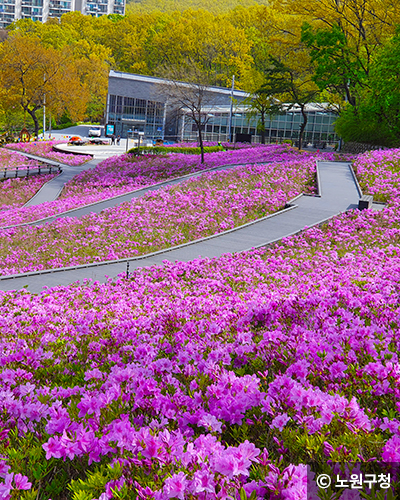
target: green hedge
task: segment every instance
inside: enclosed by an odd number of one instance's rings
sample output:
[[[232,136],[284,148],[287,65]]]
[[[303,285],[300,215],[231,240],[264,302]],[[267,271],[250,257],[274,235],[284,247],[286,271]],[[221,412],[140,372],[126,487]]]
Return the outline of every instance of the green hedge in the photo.
[[[52,125],[52,130],[61,130],[67,128],[72,127],[77,125],[77,123],[73,122],[67,122],[60,124]]]
[[[201,150],[200,147],[175,147],[157,146],[152,147],[140,147],[140,153],[147,154],[145,153],[154,154],[167,154],[171,153],[192,154],[201,154]],[[226,150],[221,146],[213,146],[211,147],[204,147],[204,153],[210,153],[217,152]],[[127,152],[130,154],[138,154],[138,148],[132,148]]]

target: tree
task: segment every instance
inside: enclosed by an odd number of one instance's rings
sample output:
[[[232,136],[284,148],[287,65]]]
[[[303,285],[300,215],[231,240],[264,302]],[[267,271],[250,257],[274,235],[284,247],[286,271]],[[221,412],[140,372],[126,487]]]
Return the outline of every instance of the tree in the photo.
[[[257,124],[257,130],[261,135],[261,143],[265,145],[265,133],[266,129],[265,125],[266,117],[268,116],[272,118],[282,112],[281,108],[275,99],[273,99],[266,89],[259,88],[242,102],[247,106],[248,111],[247,116],[249,120],[254,117],[259,117]]]
[[[357,110],[352,106],[348,106],[342,113],[336,123],[336,129],[346,141],[364,142],[384,146],[400,146],[400,28],[396,35],[385,44],[377,54],[370,70],[368,81],[368,86],[364,87]]]
[[[315,67],[315,74],[312,78],[318,86],[320,90],[327,90],[334,95],[339,96],[351,105],[357,107],[360,92],[367,82],[370,65],[366,66],[360,55],[353,51],[349,45],[346,37],[339,25],[335,25],[329,28],[319,28],[314,32],[310,24],[304,23],[302,27],[302,35],[301,40],[310,50],[311,60]]]
[[[311,50],[312,60],[316,70],[315,80],[321,90],[326,89],[340,98],[345,99],[356,108],[376,53],[389,37],[393,36],[396,25],[400,23],[400,12],[396,1],[389,0],[273,0],[273,6],[279,13],[292,15],[299,18],[299,26],[303,25],[302,42]]]
[[[278,12],[298,16],[303,22],[307,22],[315,29],[331,29],[337,25],[346,38],[349,47],[363,59],[364,64],[368,65],[372,59],[373,55],[377,48],[383,44],[386,39],[394,34],[396,25],[400,24],[400,14],[397,1],[391,0],[273,0],[272,7]]]
[[[33,119],[36,136],[39,132],[39,119],[36,113],[46,105],[51,111],[53,116],[60,116],[66,109],[75,121],[84,116],[89,95],[85,86],[81,84],[73,59],[67,50],[61,51],[43,47],[38,37],[30,35],[22,35],[17,32],[10,35],[0,47],[0,56],[2,63],[0,69],[0,78],[3,101],[7,107],[17,104]]]
[[[207,113],[204,108],[215,104],[215,96],[208,88],[208,82],[203,73],[199,68],[192,64],[188,63],[178,71],[169,72],[169,76],[165,83],[159,84],[159,93],[167,97],[167,101],[166,105],[179,112],[180,111],[190,116],[196,126],[198,134],[198,140],[201,152],[201,163],[204,163],[204,149],[202,131],[209,118]],[[187,81],[190,83],[183,83],[182,79]]]
[[[87,90],[90,96],[85,115],[92,121],[98,121],[102,118],[106,104],[108,85],[108,79],[111,56],[111,51],[106,47],[97,43],[82,40],[75,43],[71,48],[74,59],[77,72],[80,80]]]
[[[203,72],[207,81],[214,85],[227,86],[235,73],[237,82],[240,87],[242,77],[251,64],[251,58],[250,51],[251,43],[245,34],[243,29],[234,27],[228,19],[216,16],[203,10],[194,11],[188,10],[178,16],[165,15],[163,19],[159,19],[157,24],[151,32],[146,47],[147,64],[151,73],[157,76],[162,76],[161,70],[165,65],[173,71],[177,70],[188,62]]]
[[[283,63],[278,59],[271,56],[269,68],[265,72],[265,82],[261,87],[260,92],[268,96],[276,98],[280,103],[277,107],[282,111],[288,111],[296,106],[299,106],[303,119],[299,133],[299,148],[301,150],[304,131],[306,127],[308,119],[306,111],[306,105],[315,100],[318,93],[318,89],[312,80],[312,74],[307,67],[303,68],[301,64],[300,65],[291,67]]]

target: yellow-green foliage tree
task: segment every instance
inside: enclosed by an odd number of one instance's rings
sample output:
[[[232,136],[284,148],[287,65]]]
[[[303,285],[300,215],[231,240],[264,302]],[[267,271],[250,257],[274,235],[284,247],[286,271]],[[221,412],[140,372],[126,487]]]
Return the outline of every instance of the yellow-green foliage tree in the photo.
[[[128,13],[147,13],[156,11],[163,12],[182,12],[188,9],[196,10],[201,9],[206,10],[216,15],[223,13],[226,13],[237,7],[241,6],[246,8],[258,4],[267,4],[269,0],[218,0],[218,2],[211,0],[144,0],[142,1],[132,1],[128,3],[126,9]]]
[[[212,84],[226,86],[234,73],[240,86],[246,70],[251,64],[251,57],[250,53],[251,43],[243,30],[232,25],[229,20],[202,10],[193,11],[187,10],[181,14],[169,15],[164,15],[165,24],[158,23],[149,35],[147,46],[147,65],[151,74],[160,75],[160,67],[177,68],[188,61],[202,70]]]
[[[352,104],[363,98],[362,85],[368,85],[370,68],[379,49],[386,40],[393,36],[395,25],[400,23],[400,12],[394,0],[263,0],[225,0],[221,2],[172,0],[146,0],[128,5],[126,16],[104,16],[97,18],[74,12],[63,15],[60,20],[52,19],[44,24],[22,19],[9,28],[10,35],[36,36],[43,48],[57,51],[62,60],[67,52],[75,58],[74,71],[79,76],[80,84],[91,95],[85,112],[90,119],[99,118],[106,101],[108,69],[157,76],[161,76],[188,63],[198,68],[212,85],[228,86],[234,74],[237,87],[261,97],[260,91],[266,82],[271,56],[284,65],[308,93],[314,91],[313,82],[317,84],[324,97],[342,107],[345,99]],[[342,45],[333,52],[331,47],[320,39],[338,39]],[[301,29],[306,22],[308,27],[303,39]],[[289,98],[283,93],[280,98]]]
[[[87,87],[81,83],[75,61],[69,50],[58,51],[50,47],[44,47],[37,36],[30,34],[22,34],[14,31],[3,43],[0,47],[0,80],[3,106],[7,108],[18,105],[32,118],[36,136],[39,132],[39,123],[38,112],[46,105],[51,111],[53,116],[58,116],[67,111],[73,120],[81,119],[84,115],[89,97]]]
[[[313,62],[317,67],[319,84],[321,89],[325,88],[336,94],[338,100],[346,99],[351,105],[356,106],[359,95],[360,86],[367,85],[371,66],[378,49],[394,34],[396,25],[400,23],[400,13],[397,2],[390,0],[274,0],[272,4],[276,11],[286,15],[297,16],[300,22],[298,26],[305,26],[303,40],[313,53]]]

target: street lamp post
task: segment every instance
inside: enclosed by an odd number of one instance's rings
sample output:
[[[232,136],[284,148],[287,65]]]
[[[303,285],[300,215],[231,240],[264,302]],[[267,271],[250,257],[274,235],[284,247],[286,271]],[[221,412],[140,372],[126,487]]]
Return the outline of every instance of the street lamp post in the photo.
[[[44,92],[43,101],[43,141],[45,138],[46,120],[46,95]],[[46,83],[46,76],[45,73],[43,79],[44,83],[44,87]]]
[[[233,106],[233,96],[235,79],[235,75],[233,75],[232,78],[231,96],[230,109],[229,123],[228,136],[228,141],[229,143],[233,141],[231,141],[232,130],[232,126]]]

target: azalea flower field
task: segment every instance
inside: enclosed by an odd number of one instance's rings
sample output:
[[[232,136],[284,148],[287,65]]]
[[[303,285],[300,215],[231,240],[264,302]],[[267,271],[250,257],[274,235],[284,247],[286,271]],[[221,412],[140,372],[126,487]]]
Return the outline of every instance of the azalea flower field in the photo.
[[[37,166],[38,162],[34,160],[29,159],[22,155],[16,152],[8,150],[4,148],[0,148],[0,179],[4,171],[11,171],[16,170],[17,167],[26,166],[33,168]]]
[[[80,165],[92,159],[92,157],[88,155],[77,155],[59,152],[53,150],[53,146],[62,143],[66,142],[62,140],[58,141],[52,140],[54,141],[45,141],[41,142],[39,141],[31,143],[15,143],[7,144],[6,147],[13,150],[20,151],[49,159],[72,166]]]
[[[28,167],[32,169],[38,166],[37,160],[30,160],[18,153],[1,148],[0,151],[0,217],[12,211],[17,212],[43,185],[54,177],[54,174],[27,177],[7,178],[3,177],[4,172],[14,171],[21,166]]]
[[[388,500],[399,498],[398,470],[386,466],[400,463],[400,386],[399,341],[400,316],[400,150],[369,152],[354,159],[354,167],[364,191],[389,202],[382,211],[351,211],[269,248],[238,254],[140,269],[102,284],[90,282],[45,290],[38,296],[25,291],[0,292],[1,369],[0,498],[29,500],[194,499],[342,500],[366,498]],[[199,179],[154,193],[120,209],[128,217],[125,231],[136,223],[147,239],[150,224],[155,226],[169,208],[168,217],[191,228],[193,234],[224,229],[213,215],[220,207],[222,220],[242,221],[277,209],[298,191],[312,192],[315,156],[294,154],[267,164],[252,162],[229,171],[203,174]],[[78,245],[85,248],[84,232],[107,247],[114,222],[124,232],[115,211],[98,219],[57,221],[53,242],[83,224]],[[358,463],[370,478],[361,489],[334,488],[340,464]],[[29,248],[17,230],[2,231],[2,239],[19,242],[15,248]],[[320,473],[331,472],[333,483],[326,489],[318,488]],[[32,241],[49,228],[42,226],[30,233]],[[96,183],[102,167],[88,176]],[[270,208],[259,201],[273,198]],[[198,225],[212,220],[209,230]],[[112,178],[111,163],[105,176]]]
[[[221,172],[209,172],[179,185],[154,191],[132,201],[103,211],[99,214],[94,213],[80,218],[64,218],[45,225],[0,230],[0,274],[8,274],[87,263],[135,256],[159,250],[219,233],[265,216],[285,207],[286,202],[303,191],[312,190],[315,173],[315,161],[310,159],[244,166]],[[104,241],[110,241],[109,245],[104,245]]]
[[[199,155],[190,155],[176,154],[159,157],[152,156],[135,157],[131,155],[124,155],[105,160],[93,168],[76,175],[64,188],[59,199],[26,209],[11,210],[6,213],[0,213],[0,227],[7,227],[45,218],[57,214],[139,189],[159,182],[227,164],[242,164],[258,162],[289,162],[299,158],[299,153],[284,146],[270,146],[244,151],[238,150],[206,155],[206,162],[201,165]],[[304,153],[301,158],[334,160],[335,155],[331,153],[318,154]]]

